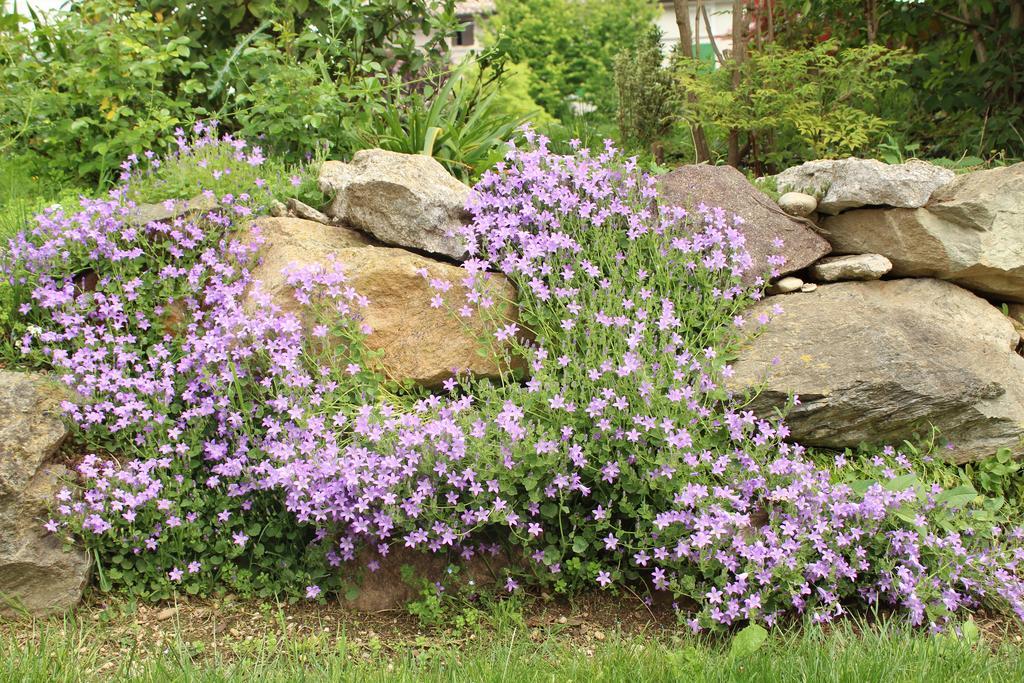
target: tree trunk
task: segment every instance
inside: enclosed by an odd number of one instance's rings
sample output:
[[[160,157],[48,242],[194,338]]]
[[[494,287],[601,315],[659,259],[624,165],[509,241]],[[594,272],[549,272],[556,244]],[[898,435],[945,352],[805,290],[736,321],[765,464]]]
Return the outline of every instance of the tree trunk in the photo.
[[[1015,0],[1011,3],[1009,27],[1014,30],[1019,30],[1024,28],[1024,0]]]
[[[745,2],[741,0],[733,0],[732,17],[732,82],[734,90],[739,88],[741,81],[741,67],[746,57],[745,18],[744,14]],[[739,138],[740,131],[734,128],[729,131],[728,140],[728,154],[727,163],[732,166],[738,167],[741,161]]]
[[[677,24],[680,36],[680,49],[682,55],[689,58],[693,58],[693,36],[690,23],[689,14],[689,0],[673,0],[673,5]]]
[[[982,64],[987,62],[987,48],[979,30],[977,29],[976,24],[980,22],[980,10],[975,7],[975,11],[971,12],[968,8],[967,0],[959,0],[960,15],[968,24],[972,26],[969,30],[978,63]]]
[[[864,8],[867,27],[867,35],[869,43],[876,43],[879,27],[879,15],[878,11],[877,0],[864,0]]]
[[[680,35],[680,54],[686,58],[693,60],[695,56],[693,42],[693,34],[690,23],[689,0],[673,0],[673,4],[676,20]],[[705,133],[701,125],[692,124],[691,131],[693,139],[695,156],[698,163],[709,161],[711,156]],[[687,99],[691,102],[695,101],[691,94]]]

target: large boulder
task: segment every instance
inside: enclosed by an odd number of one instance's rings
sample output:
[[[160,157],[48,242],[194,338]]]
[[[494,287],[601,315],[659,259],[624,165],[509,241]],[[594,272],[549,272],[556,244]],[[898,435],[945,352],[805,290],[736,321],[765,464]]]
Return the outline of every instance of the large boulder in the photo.
[[[926,207],[917,209],[863,209],[844,213],[823,222],[822,228],[837,253],[874,252],[886,256],[893,264],[892,274],[897,276],[932,277],[953,281],[966,288],[1007,301],[1024,302],[1024,163],[1008,167],[981,171],[961,176],[935,193]]]
[[[742,173],[730,166],[711,166],[705,164],[682,166],[660,177],[661,201],[667,205],[674,205],[693,210],[701,203],[709,207],[721,207],[729,213],[740,216],[744,222],[740,228],[745,235],[747,248],[754,262],[754,267],[745,278],[747,282],[775,271],[773,277],[803,269],[830,252],[829,243],[813,231],[813,224],[805,219],[788,215],[773,201],[753,186]],[[776,245],[777,240],[782,240],[781,251]],[[784,263],[780,263],[779,255],[784,256]]]
[[[750,406],[758,414],[768,415],[795,393],[800,401],[787,418],[793,439],[806,445],[837,448],[854,447],[861,443],[897,443],[934,426],[955,446],[947,455],[956,462],[978,460],[1007,447],[1016,457],[1024,454],[1024,358],[1014,353],[1019,338],[1009,319],[989,303],[951,283],[927,279],[904,279],[887,281],[851,282],[820,286],[814,292],[795,297],[769,297],[755,306],[753,314],[769,313],[777,303],[785,309],[741,350],[729,386],[736,391],[764,387]]]
[[[463,283],[468,274],[464,269],[401,249],[376,246],[356,231],[295,218],[263,218],[253,221],[265,241],[261,251],[262,262],[253,272],[254,279],[260,281],[259,290],[284,309],[294,311],[298,308],[282,270],[289,265],[327,265],[333,262],[339,263],[355,291],[370,301],[361,312],[371,331],[366,340],[368,347],[382,352],[382,368],[389,378],[399,381],[409,380],[431,387],[439,386],[456,371],[482,376],[497,377],[503,368],[494,354],[481,354],[481,337],[491,338],[495,322],[475,313],[467,317],[459,317],[458,310],[467,303],[468,290]],[[496,304],[490,312],[504,323],[516,320],[516,290],[503,275],[488,274],[489,291]],[[444,306],[432,307],[432,301],[439,292],[431,287],[431,281],[447,282],[452,286],[443,294]],[[247,305],[255,305],[255,289]]]
[[[467,248],[458,231],[468,216],[465,207],[471,189],[454,178],[433,157],[397,153],[379,149],[357,151],[350,164],[329,160],[322,165],[318,181],[321,191],[333,197],[326,211],[329,216],[347,223],[370,234],[385,243],[458,259],[465,257]]]
[[[952,171],[923,161],[913,160],[903,164],[890,165],[874,159],[851,159],[810,161],[774,176],[778,191],[783,192],[793,191],[808,193],[820,197],[817,208],[818,212],[833,215],[845,210],[865,206],[882,205],[891,207],[914,208],[924,206],[936,190],[954,179],[955,175]]]
[[[48,508],[54,501],[66,472],[54,459],[68,432],[61,415],[60,403],[67,397],[56,383],[38,375],[0,370],[0,613],[27,613],[38,616],[66,610],[79,602],[88,577],[90,567],[88,555],[78,550],[65,552],[60,541],[44,529]]]

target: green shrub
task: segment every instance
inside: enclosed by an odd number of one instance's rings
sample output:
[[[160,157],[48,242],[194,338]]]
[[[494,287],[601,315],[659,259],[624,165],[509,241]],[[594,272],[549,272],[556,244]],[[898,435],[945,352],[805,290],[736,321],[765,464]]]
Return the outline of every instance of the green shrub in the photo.
[[[549,113],[559,118],[567,116],[569,98],[574,97],[597,106],[600,113],[609,117],[615,112],[615,89],[613,63],[616,55],[632,46],[636,36],[646,33],[656,14],[657,4],[649,0],[620,0],[613,2],[598,0],[497,0],[498,13],[488,23],[489,40],[508,52],[512,60],[530,67],[530,96]]]
[[[617,56],[615,60],[615,81],[618,97],[618,124],[621,137],[625,144],[634,144],[645,148],[666,136],[672,128],[677,99],[675,84],[670,70],[663,68],[664,55],[661,50],[661,31],[653,27],[634,48]]]
[[[118,0],[90,0],[74,5],[74,11],[59,14],[53,21],[39,21],[32,31],[0,32],[0,152],[26,148],[39,157],[38,172],[57,179],[67,179],[79,185],[113,181],[118,165],[133,151],[147,149],[164,152],[167,148],[156,148],[160,134],[203,113],[193,103],[206,88],[204,76],[210,66],[194,54],[190,41],[176,26],[147,12],[129,11]]]
[[[511,116],[498,108],[497,98],[504,80],[503,68],[500,64],[493,70],[487,65],[481,67],[473,60],[460,64],[437,88],[427,85],[423,92],[404,95],[396,87],[385,91],[386,98],[378,102],[366,102],[359,118],[348,126],[349,144],[356,149],[377,147],[407,154],[424,154],[434,157],[455,176],[470,182],[503,156],[506,148],[506,141],[523,118]]]
[[[677,85],[688,98],[683,99],[679,117],[690,126],[703,125],[714,150],[723,151],[729,130],[739,130],[745,152],[739,162],[753,165],[759,174],[812,159],[868,154],[896,122],[883,117],[877,102],[880,96],[902,86],[897,70],[912,61],[907,53],[875,45],[849,49],[830,41],[792,50],[773,43],[752,51],[741,67],[739,86],[733,85],[730,65],[710,72],[692,60],[676,60]]]

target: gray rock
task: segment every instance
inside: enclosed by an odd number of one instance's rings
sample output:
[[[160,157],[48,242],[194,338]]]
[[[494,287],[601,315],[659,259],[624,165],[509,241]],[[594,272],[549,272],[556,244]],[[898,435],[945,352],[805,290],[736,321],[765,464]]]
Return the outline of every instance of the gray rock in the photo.
[[[932,277],[953,281],[968,289],[1007,301],[1024,302],[1024,163],[1008,167],[981,171],[961,176],[937,192],[926,207],[918,209],[865,209],[848,212],[824,221],[821,229],[838,253],[874,252],[886,256],[893,264],[892,275],[912,277]]]
[[[329,217],[344,221],[386,243],[459,259],[466,255],[466,245],[457,232],[468,216],[465,207],[471,189],[454,178],[434,159],[428,156],[403,154],[377,149],[357,151],[350,164],[334,161],[325,162],[321,169],[318,183],[321,190],[334,198],[326,210]]]
[[[800,288],[800,292],[805,293],[813,292],[817,289],[818,285],[814,283],[804,283]]]
[[[287,201],[287,208],[289,213],[295,217],[306,220],[313,221],[328,225],[332,223],[330,218],[320,211],[306,204],[295,198],[289,198]]]
[[[794,440],[807,445],[837,448],[854,447],[861,443],[898,443],[935,425],[956,447],[943,454],[958,462],[982,459],[1005,447],[1016,456],[1024,455],[1024,358],[1012,352],[1019,339],[1010,321],[988,302],[948,282],[926,279],[905,279],[888,281],[848,282],[821,286],[813,293],[798,297],[768,298],[754,306],[754,315],[770,311],[777,302],[785,309],[740,351],[729,386],[736,391],[764,386],[750,407],[763,416],[784,405],[792,392],[801,398],[786,420]]]
[[[787,215],[775,202],[754,187],[740,171],[728,166],[712,166],[703,164],[683,166],[660,177],[661,201],[668,205],[681,206],[693,211],[701,202],[710,207],[721,207],[730,215],[737,215],[745,221],[739,228],[745,236],[747,248],[755,266],[743,277],[748,284],[774,270],[773,277],[803,269],[831,251],[828,243],[813,230],[814,225],[805,219]],[[776,240],[782,240],[781,250],[775,246]]]
[[[820,281],[829,282],[856,280],[877,280],[892,270],[892,263],[884,256],[877,254],[857,254],[854,255],[827,257],[815,264],[811,270],[813,276]]]
[[[88,554],[77,550],[65,552],[59,540],[48,534],[43,527],[47,517],[47,511],[67,474],[63,467],[52,461],[68,432],[61,415],[60,402],[68,396],[53,381],[35,374],[0,371],[0,613],[16,613],[24,611],[36,616],[62,611],[79,603],[90,567]]]
[[[798,192],[787,192],[779,198],[778,203],[780,207],[789,215],[803,217],[808,217],[817,210],[817,200],[814,196]]]
[[[128,224],[141,227],[153,222],[165,222],[170,221],[180,216],[187,216],[212,211],[218,207],[218,203],[215,197],[201,194],[187,200],[173,199],[158,203],[138,205],[127,210],[124,220]]]
[[[954,179],[955,175],[952,171],[921,161],[913,160],[903,164],[891,165],[872,159],[851,158],[846,159],[811,161],[789,169],[775,176],[776,186],[780,192],[794,191],[807,193],[819,197],[817,209],[820,213],[835,215],[845,210],[865,206],[883,206],[913,208],[924,206],[936,190]]]

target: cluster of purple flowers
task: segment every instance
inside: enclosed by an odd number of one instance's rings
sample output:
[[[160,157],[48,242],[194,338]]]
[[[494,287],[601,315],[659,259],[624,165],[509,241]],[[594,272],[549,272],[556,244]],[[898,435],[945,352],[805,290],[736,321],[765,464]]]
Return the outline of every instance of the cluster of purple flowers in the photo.
[[[726,385],[737,343],[769,318],[748,320],[744,308],[757,293],[739,284],[751,266],[739,218],[700,203],[691,210],[659,206],[656,182],[610,146],[598,154],[555,155],[529,131],[526,144],[482,178],[471,198],[465,283],[480,294],[469,299],[475,314],[493,319],[492,352],[510,354],[508,367],[528,367],[527,377],[497,382],[454,377],[445,396],[395,397],[385,391],[361,342],[364,299],[346,283],[343,267],[298,269],[289,274],[301,312],[285,312],[261,294],[251,275],[259,247],[258,231],[238,231],[251,206],[246,195],[218,195],[219,208],[204,215],[131,228],[124,190],[103,201],[84,201],[78,213],[49,210],[11,244],[11,276],[33,288],[21,312],[34,323],[22,342],[25,354],[40,354],[84,400],[66,404],[87,440],[126,459],[87,457],[78,469],[86,483],[83,493],[62,492],[52,531],[67,525],[97,547],[163,554],[153,573],[166,583],[186,582],[206,569],[203,549],[216,541],[246,550],[261,531],[257,497],[275,496],[324,551],[325,572],[360,558],[372,572],[395,546],[468,559],[501,543],[513,551],[505,587],[515,591],[525,576],[562,590],[641,584],[697,606],[686,617],[694,629],[724,627],[749,619],[771,623],[788,612],[831,621],[857,602],[903,608],[913,623],[940,625],[959,609],[995,601],[1024,616],[1024,585],[1018,576],[1024,531],[972,523],[962,500],[914,479],[912,462],[892,449],[878,456],[874,479],[854,479],[840,460],[826,469],[792,443],[782,420],[756,417]],[[493,271],[504,273],[519,287],[519,322],[501,319],[486,294]],[[196,512],[213,493],[232,502],[211,520]],[[259,165],[263,157],[228,139],[236,162]],[[322,588],[304,576],[295,589],[314,599]],[[440,307],[449,283],[433,282]]]

